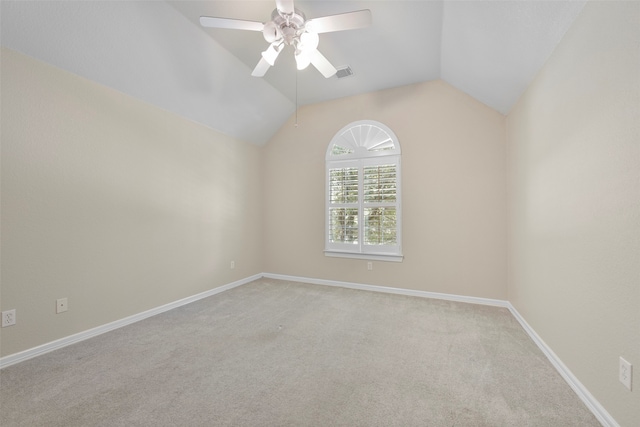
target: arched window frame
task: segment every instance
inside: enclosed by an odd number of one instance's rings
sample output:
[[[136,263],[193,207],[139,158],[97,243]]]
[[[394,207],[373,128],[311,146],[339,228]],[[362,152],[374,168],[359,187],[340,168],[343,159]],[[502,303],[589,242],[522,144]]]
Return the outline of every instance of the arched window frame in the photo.
[[[325,215],[325,255],[330,256],[401,262],[403,258],[402,251],[401,170],[401,151],[398,139],[393,131],[382,123],[370,120],[361,120],[349,124],[336,133],[328,146],[325,159],[326,164]],[[387,171],[391,170],[395,171],[395,200],[380,202],[365,201],[371,194],[370,185],[365,188],[364,175],[370,176],[373,170],[376,177],[380,177],[380,166],[387,166]],[[351,201],[339,200],[332,200],[332,170],[334,174],[334,188],[336,173],[342,173],[343,181],[340,185],[345,189],[344,178],[348,172],[353,178],[350,185],[355,185],[355,171],[357,171],[357,193]],[[378,242],[370,244],[371,231],[365,236],[367,218],[366,212],[371,213],[375,208],[377,213],[395,209],[395,227],[383,227],[383,214],[379,215],[377,223],[382,230],[377,235]],[[350,209],[357,217],[357,225],[352,223],[352,227],[346,227],[346,212],[339,223],[344,225],[343,239],[336,239],[332,223],[332,211]],[[345,241],[347,233],[357,233],[356,241]],[[383,234],[395,238],[392,243],[379,241],[387,239]]]

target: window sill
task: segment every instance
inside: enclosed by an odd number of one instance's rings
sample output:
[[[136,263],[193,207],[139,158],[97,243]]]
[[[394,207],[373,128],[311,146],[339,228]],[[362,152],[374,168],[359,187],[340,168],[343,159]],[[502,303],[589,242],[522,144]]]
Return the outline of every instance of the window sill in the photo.
[[[343,258],[362,259],[376,261],[401,262],[403,261],[403,255],[387,254],[366,254],[362,253],[344,252],[324,250],[325,256]]]

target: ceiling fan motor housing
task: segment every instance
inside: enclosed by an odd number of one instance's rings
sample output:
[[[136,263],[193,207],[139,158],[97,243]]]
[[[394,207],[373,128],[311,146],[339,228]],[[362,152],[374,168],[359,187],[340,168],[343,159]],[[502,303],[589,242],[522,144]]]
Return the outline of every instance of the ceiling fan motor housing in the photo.
[[[264,25],[263,35],[266,41],[270,43],[282,38],[286,45],[293,45],[296,39],[304,32],[305,26],[306,18],[303,12],[295,8],[292,14],[286,14],[274,9],[271,16],[272,20]]]

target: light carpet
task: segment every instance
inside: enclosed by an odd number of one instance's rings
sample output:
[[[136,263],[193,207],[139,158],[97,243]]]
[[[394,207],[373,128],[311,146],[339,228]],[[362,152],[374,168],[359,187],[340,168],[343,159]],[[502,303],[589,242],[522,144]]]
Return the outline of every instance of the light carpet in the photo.
[[[506,309],[447,301],[265,279],[259,280],[82,342],[0,370],[0,425],[5,426],[519,426],[601,426]]]

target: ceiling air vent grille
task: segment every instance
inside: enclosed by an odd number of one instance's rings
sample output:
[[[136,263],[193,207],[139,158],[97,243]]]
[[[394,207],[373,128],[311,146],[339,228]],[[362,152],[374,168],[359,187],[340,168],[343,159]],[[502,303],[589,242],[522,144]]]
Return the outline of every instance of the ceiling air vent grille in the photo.
[[[339,79],[349,77],[353,75],[353,70],[349,67],[351,66],[347,66],[345,67],[339,68],[336,73],[337,78]]]

